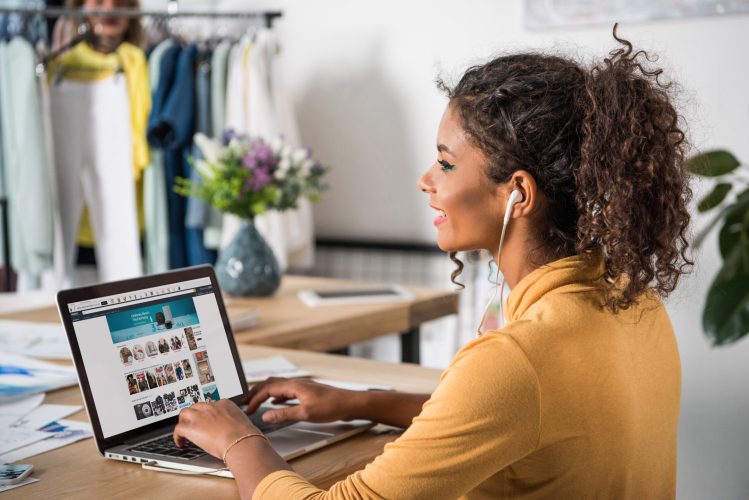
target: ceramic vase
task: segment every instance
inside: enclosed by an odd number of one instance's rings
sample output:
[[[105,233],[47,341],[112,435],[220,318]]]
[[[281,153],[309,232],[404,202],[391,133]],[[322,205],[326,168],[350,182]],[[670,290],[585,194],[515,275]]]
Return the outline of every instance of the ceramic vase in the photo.
[[[224,291],[235,296],[268,296],[273,294],[280,285],[281,275],[278,263],[270,247],[256,228],[252,220],[243,220],[239,230],[229,245],[220,252],[215,267],[216,274],[219,284]]]

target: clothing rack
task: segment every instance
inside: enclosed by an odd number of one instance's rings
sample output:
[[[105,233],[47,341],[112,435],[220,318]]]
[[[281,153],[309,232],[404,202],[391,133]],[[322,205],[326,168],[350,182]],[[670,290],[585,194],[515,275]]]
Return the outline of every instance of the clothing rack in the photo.
[[[84,18],[93,16],[104,17],[126,17],[130,18],[153,17],[166,19],[181,18],[221,18],[244,19],[262,19],[266,28],[272,28],[274,20],[283,16],[282,11],[200,11],[180,10],[177,0],[169,0],[166,11],[140,9],[136,8],[90,9],[49,6],[45,7],[10,7],[0,6],[0,13],[22,14],[32,16],[41,16],[49,18],[70,17]],[[12,283],[12,274],[10,254],[10,237],[7,200],[3,195],[0,199],[0,223],[2,230],[4,255],[3,259],[4,270],[3,291],[11,291]]]
[[[92,16],[107,17],[159,17],[168,19],[182,17],[227,18],[250,19],[263,19],[266,27],[271,28],[275,19],[282,17],[283,13],[279,11],[194,11],[182,10],[177,7],[177,2],[170,2],[166,11],[137,9],[137,8],[94,9],[56,7],[33,8],[17,7],[0,7],[0,13],[7,13],[24,14],[32,16],[39,15],[52,18],[63,17],[88,17]]]

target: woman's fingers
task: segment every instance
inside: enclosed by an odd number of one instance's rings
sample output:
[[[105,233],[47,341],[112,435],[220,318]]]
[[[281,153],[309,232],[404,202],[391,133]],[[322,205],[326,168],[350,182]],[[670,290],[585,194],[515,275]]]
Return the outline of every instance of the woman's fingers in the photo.
[[[188,427],[190,425],[183,422],[180,415],[180,421],[175,427],[173,433],[173,439],[175,443],[178,447],[183,447],[189,439],[187,435],[189,432]]]
[[[251,414],[255,412],[259,406],[269,398],[272,397],[276,398],[293,399],[297,397],[297,392],[295,382],[284,379],[281,381],[263,384],[263,386],[257,389],[248,402],[248,408],[246,409],[246,413]]]
[[[262,418],[265,423],[270,423],[297,422],[307,420],[308,416],[306,410],[301,406],[293,406],[293,407],[271,410],[263,414]]]
[[[266,386],[270,384],[286,381],[289,379],[278,377],[270,377],[265,380],[257,383],[250,388],[249,395],[250,400],[254,395],[256,393]]]

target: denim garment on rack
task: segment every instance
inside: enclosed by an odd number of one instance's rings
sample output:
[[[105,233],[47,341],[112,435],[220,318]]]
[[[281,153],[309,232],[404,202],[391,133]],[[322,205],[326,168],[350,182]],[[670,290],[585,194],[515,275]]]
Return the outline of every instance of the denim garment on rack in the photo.
[[[145,255],[146,273],[151,274],[169,271],[168,210],[168,205],[166,197],[166,183],[164,169],[163,152],[159,149],[151,147],[151,164],[144,172],[143,189],[145,224]],[[152,97],[156,92],[160,80],[160,72],[162,57],[169,48],[177,45],[172,39],[166,39],[153,49],[149,57],[149,81]],[[173,80],[173,70],[171,76]]]
[[[8,13],[0,13],[0,38],[5,39],[10,39],[16,36],[24,37],[33,47],[37,42],[42,41],[48,46],[48,36],[47,23],[42,15],[31,15],[24,13],[14,12]],[[0,0],[0,7],[9,8],[44,8],[46,3],[42,0]]]
[[[186,217],[185,222],[187,238],[188,261],[190,265],[211,264],[215,262],[217,255],[216,250],[210,250],[205,247],[203,230],[209,213],[209,206],[198,198],[188,197],[187,202]],[[211,55],[210,50],[200,54],[199,61],[197,68],[195,85],[196,91],[196,132],[201,132],[210,137],[212,133],[211,120]],[[196,169],[190,164],[189,169],[190,180],[195,183],[199,183],[201,179]],[[202,156],[198,147],[193,144],[193,156],[198,159]]]
[[[149,124],[148,140],[153,145],[163,148],[167,195],[169,211],[169,243],[170,267],[174,269],[187,266],[189,262],[185,229],[185,213],[186,205],[185,198],[173,191],[176,177],[184,177],[189,170],[188,159],[191,149],[194,126],[195,65],[197,54],[197,46],[190,45],[179,53],[173,75],[172,86],[164,93],[160,94],[161,84],[157,90],[158,97],[164,101],[157,114],[152,114]],[[164,72],[164,60],[160,71]],[[168,59],[165,53],[163,59]]]

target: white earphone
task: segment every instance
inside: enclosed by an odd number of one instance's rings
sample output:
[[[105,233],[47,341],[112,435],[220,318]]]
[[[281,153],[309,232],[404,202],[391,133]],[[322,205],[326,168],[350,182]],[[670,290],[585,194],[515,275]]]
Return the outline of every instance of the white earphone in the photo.
[[[516,189],[511,192],[506,205],[504,213],[499,245],[497,255],[497,270],[495,278],[495,288],[491,298],[487,303],[485,308],[479,325],[477,329],[477,336],[482,335],[482,329],[485,319],[487,313],[496,296],[498,287],[501,287],[499,317],[499,322],[503,321],[503,304],[504,278],[500,286],[499,280],[501,257],[501,251],[505,235],[505,232],[512,214],[512,207],[523,199],[523,194]]]

